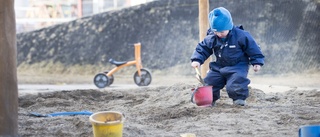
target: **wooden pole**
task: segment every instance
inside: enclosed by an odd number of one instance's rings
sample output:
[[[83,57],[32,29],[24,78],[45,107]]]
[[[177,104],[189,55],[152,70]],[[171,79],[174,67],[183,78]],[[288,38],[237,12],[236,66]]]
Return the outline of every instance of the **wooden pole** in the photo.
[[[17,53],[16,48],[16,33],[14,5],[14,0],[2,0],[0,6],[0,136],[9,137],[18,137],[18,95],[17,80],[16,63],[17,65],[16,57]]]
[[[76,17],[81,18],[83,15],[83,5],[82,7],[83,3],[82,5],[82,0],[78,0],[77,5],[77,14],[78,16]]]
[[[207,31],[209,27],[208,17],[209,11],[209,0],[199,0],[199,38],[201,42],[205,37],[207,32]],[[209,58],[202,64],[201,69],[201,75],[203,78],[205,77],[207,72],[209,68],[209,63],[211,60],[211,58]]]

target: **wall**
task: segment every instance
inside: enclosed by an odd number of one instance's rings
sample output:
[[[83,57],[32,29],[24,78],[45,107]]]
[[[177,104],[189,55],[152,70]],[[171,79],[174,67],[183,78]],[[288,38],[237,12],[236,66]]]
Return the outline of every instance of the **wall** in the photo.
[[[17,35],[18,55],[18,66],[32,65],[45,62],[62,64],[67,68],[74,66],[89,65],[101,67],[104,66],[112,66],[108,63],[109,57],[121,61],[133,60],[133,43],[142,42],[142,57],[144,66],[154,70],[163,70],[173,66],[181,65],[189,67],[189,59],[198,41],[198,1],[192,0],[161,0],[121,10],[107,12],[83,18],[70,22],[50,27],[27,33],[21,33]],[[210,10],[216,7],[223,6],[230,10],[233,17],[234,24],[242,24],[246,30],[252,34],[260,45],[266,57],[266,64],[261,73],[268,74],[292,72],[300,72],[306,70],[314,70],[319,72],[320,57],[319,40],[319,21],[320,17],[319,6],[319,1],[313,0],[267,0],[263,1],[249,0],[232,0],[228,1],[220,0],[210,0]]]

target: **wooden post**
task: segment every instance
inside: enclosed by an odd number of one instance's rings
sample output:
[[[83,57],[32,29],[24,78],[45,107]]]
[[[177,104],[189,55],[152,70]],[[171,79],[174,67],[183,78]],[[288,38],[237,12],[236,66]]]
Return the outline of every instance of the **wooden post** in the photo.
[[[209,27],[208,17],[209,11],[209,0],[199,0],[199,38],[201,42],[205,37],[207,32],[207,31]],[[209,63],[211,60],[211,58],[209,58],[202,64],[201,69],[201,75],[203,78],[205,77],[207,72],[209,68]]]
[[[80,18],[83,16],[83,5],[82,0],[78,0],[77,5],[77,17]]]
[[[8,137],[6,136],[14,137],[18,136],[18,97],[17,78],[16,65],[17,63],[16,58],[17,54],[16,47],[16,33],[14,4],[14,0],[2,0],[0,6],[0,136]]]

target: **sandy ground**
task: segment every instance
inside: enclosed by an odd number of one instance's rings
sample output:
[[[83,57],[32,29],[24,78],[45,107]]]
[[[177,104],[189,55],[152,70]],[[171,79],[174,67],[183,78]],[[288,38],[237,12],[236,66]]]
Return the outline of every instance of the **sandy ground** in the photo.
[[[244,107],[233,106],[232,101],[227,95],[224,89],[221,92],[222,96],[215,107],[200,107],[190,102],[191,94],[191,89],[197,86],[197,82],[194,77],[170,76],[153,76],[153,81],[151,85],[147,87],[138,87],[128,78],[119,78],[114,84],[107,88],[99,90],[95,88],[81,89],[61,89],[51,92],[24,92],[20,85],[19,92],[19,134],[24,137],[44,137],[42,136],[55,137],[59,136],[68,137],[88,137],[93,136],[92,126],[89,120],[89,116],[84,115],[70,116],[44,117],[38,117],[30,116],[28,112],[35,112],[46,114],[57,112],[86,111],[96,112],[105,111],[118,111],[124,113],[126,118],[124,124],[123,137],[177,137],[185,133],[192,133],[199,137],[219,136],[224,137],[268,137],[272,136],[291,137],[298,136],[298,130],[300,126],[307,125],[320,124],[320,117],[319,113],[320,109],[320,92],[319,75],[311,75],[256,76],[250,75],[251,82],[250,87],[250,96],[247,100],[248,105]],[[39,81],[34,77],[30,79],[28,76],[19,76],[19,85],[26,84],[45,83],[57,85],[67,85],[77,84],[71,80],[78,79],[78,84],[90,84],[92,78],[88,77],[62,79],[57,78],[39,77],[38,79],[48,79]]]

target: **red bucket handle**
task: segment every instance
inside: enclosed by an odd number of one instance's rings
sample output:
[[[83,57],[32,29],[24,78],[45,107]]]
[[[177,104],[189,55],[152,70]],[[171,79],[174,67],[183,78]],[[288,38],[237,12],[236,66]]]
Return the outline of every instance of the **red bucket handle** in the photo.
[[[195,104],[195,102],[193,101],[195,93],[197,92],[199,87],[196,87],[193,91],[191,97],[191,102]]]

